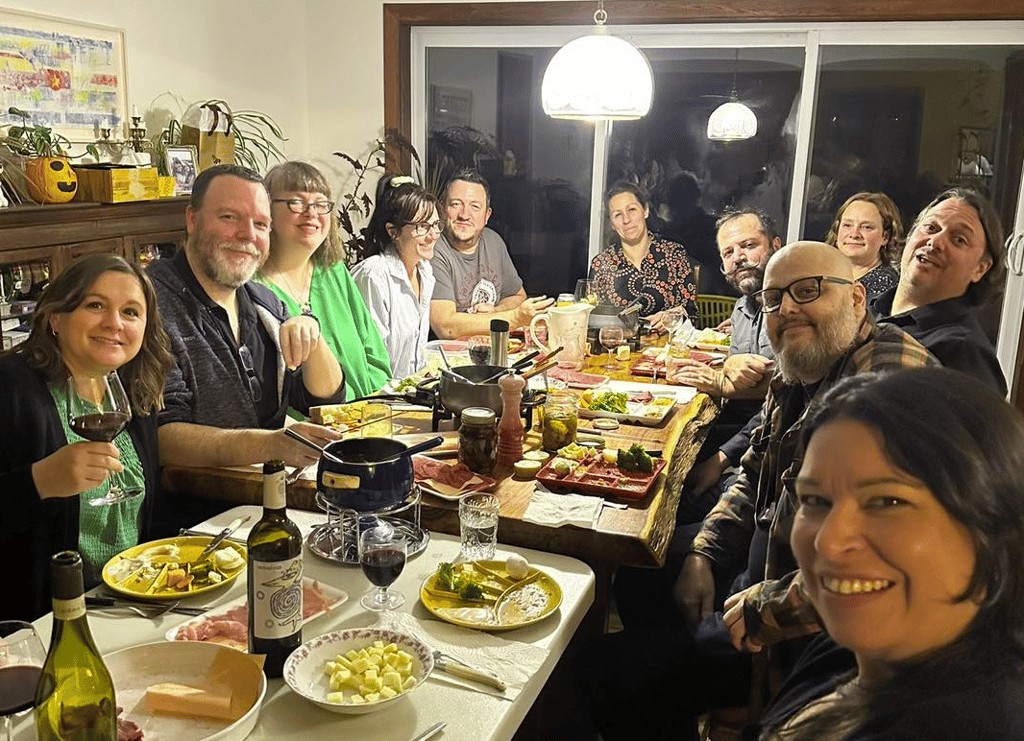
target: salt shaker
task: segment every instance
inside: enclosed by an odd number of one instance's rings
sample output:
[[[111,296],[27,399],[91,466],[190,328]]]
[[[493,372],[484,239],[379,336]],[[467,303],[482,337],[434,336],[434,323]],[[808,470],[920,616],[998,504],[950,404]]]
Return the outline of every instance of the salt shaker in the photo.
[[[498,427],[497,462],[499,466],[511,466],[523,457],[523,449],[524,427],[521,416],[520,409],[523,392],[526,381],[521,376],[514,374],[508,374],[498,380],[503,404],[503,411]]]
[[[489,358],[489,365],[497,367],[507,367],[508,338],[510,326],[507,321],[499,319],[493,319],[490,323],[490,328],[491,348]]]

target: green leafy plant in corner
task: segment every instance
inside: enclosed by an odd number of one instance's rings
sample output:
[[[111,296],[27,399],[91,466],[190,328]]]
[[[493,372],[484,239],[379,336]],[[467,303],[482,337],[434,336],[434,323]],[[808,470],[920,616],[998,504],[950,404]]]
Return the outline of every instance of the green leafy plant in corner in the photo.
[[[0,150],[0,164],[3,164],[3,178],[10,187],[11,194],[17,197],[19,201],[30,201],[21,162],[26,159],[64,157],[75,158],[67,153],[72,145],[69,139],[48,127],[37,124],[31,125],[31,115],[23,110],[12,106],[7,109],[7,114],[21,119],[20,123],[0,126],[0,144],[14,156],[7,156]],[[88,144],[85,149],[90,154],[98,158],[98,151],[94,144]]]

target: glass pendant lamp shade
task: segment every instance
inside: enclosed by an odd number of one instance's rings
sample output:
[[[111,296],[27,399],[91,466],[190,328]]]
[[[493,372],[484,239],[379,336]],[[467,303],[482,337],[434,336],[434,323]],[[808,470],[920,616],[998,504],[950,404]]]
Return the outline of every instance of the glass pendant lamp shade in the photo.
[[[713,111],[709,118],[707,128],[707,138],[716,141],[734,141],[752,138],[757,133],[757,117],[751,109],[733,97],[730,101],[723,104]]]
[[[553,118],[583,120],[628,120],[641,118],[649,112],[653,95],[653,74],[648,60],[638,49],[628,42],[609,34],[603,26],[597,26],[593,34],[572,40],[560,49],[551,60],[544,74],[541,89],[542,106],[545,113]]]

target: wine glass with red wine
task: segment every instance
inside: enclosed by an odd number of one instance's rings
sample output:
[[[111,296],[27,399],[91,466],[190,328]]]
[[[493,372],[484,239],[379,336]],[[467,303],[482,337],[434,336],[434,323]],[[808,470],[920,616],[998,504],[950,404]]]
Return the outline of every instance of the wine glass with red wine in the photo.
[[[125,429],[131,418],[130,403],[116,371],[102,376],[69,376],[67,382],[67,413],[70,427],[78,435],[92,442],[111,442]],[[127,487],[122,485],[121,476],[115,473],[108,477],[109,489],[106,495],[89,500],[89,504],[96,506],[106,506],[116,504],[143,495],[142,487]]]
[[[360,563],[364,574],[375,587],[361,597],[361,605],[368,610],[380,612],[398,608],[406,602],[404,596],[395,592],[391,592],[387,589],[400,575],[405,565],[407,554],[407,539],[405,533],[383,520],[378,526],[365,530],[360,534],[359,543]]]
[[[31,623],[20,621],[0,621],[0,714],[3,715],[7,741],[12,741],[12,716],[30,709],[34,706],[36,689],[46,656],[46,649]]]

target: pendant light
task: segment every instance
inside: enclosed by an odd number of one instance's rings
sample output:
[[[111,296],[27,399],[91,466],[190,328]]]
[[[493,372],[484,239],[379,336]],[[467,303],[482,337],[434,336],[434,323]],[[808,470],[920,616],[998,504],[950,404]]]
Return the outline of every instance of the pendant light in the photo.
[[[738,49],[734,66],[734,73],[732,89],[729,101],[721,105],[713,111],[709,118],[707,128],[707,138],[714,141],[735,141],[747,139],[754,137],[757,131],[757,118],[753,111],[747,106],[739,102],[736,87],[736,78],[738,62]]]
[[[641,118],[649,112],[653,95],[653,74],[647,58],[632,44],[610,34],[605,26],[607,15],[602,0],[594,16],[595,26],[591,34],[570,41],[557,52],[549,63],[542,80],[541,97],[544,112],[553,118],[580,120],[629,120]]]

